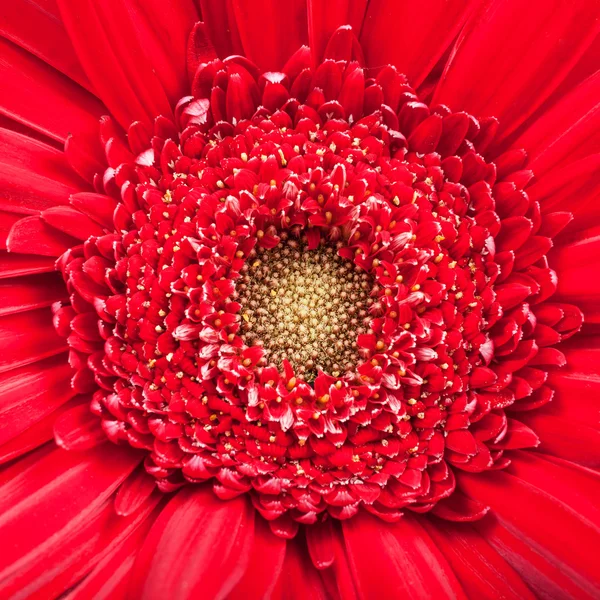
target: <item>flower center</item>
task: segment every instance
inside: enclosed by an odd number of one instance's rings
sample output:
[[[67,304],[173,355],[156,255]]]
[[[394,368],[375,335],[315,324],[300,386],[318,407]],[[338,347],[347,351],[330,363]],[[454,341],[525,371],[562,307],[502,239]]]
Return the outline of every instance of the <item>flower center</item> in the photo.
[[[389,66],[369,80],[356,62],[325,61],[312,77],[301,50],[288,74],[260,74],[236,57],[199,66],[192,97],[183,98],[176,108],[176,124],[159,118],[144,152],[134,143],[135,162],[107,170],[102,185],[119,202],[113,216],[114,229],[66,253],[59,262],[71,294],[71,306],[58,308],[55,321],[69,339],[76,391],[93,394],[92,410],[101,417],[108,438],[147,450],[145,466],[165,492],[189,483],[208,481],[223,500],[248,492],[256,509],[281,533],[292,536],[297,523],[315,523],[323,513],[344,520],[363,508],[391,522],[400,518],[404,509],[456,516],[457,501],[444,502],[456,489],[455,469],[476,472],[508,465],[504,450],[514,448],[514,422],[503,413],[529,388],[544,397],[544,371],[527,366],[539,351],[533,335],[545,315],[529,308],[545,298],[552,279],[534,245],[524,244],[517,255],[506,244],[513,226],[503,229],[502,214],[539,228],[539,209],[517,185],[524,178],[510,173],[514,155],[489,164],[477,151],[494,131],[467,115],[424,106],[402,76]],[[533,376],[538,387],[519,384]],[[111,158],[130,155],[111,148]],[[536,366],[549,359],[540,352]]]
[[[257,258],[244,265],[242,278],[237,286],[244,321],[242,338],[246,344],[263,346],[266,363],[280,367],[283,360],[288,360],[297,374],[308,381],[315,380],[319,369],[337,378],[344,372],[353,371],[359,360],[357,336],[369,330],[368,308],[374,301],[368,296],[372,286],[368,274],[351,262],[340,257],[335,247],[322,245],[317,250],[308,250],[305,242],[288,238],[272,249],[258,248]]]

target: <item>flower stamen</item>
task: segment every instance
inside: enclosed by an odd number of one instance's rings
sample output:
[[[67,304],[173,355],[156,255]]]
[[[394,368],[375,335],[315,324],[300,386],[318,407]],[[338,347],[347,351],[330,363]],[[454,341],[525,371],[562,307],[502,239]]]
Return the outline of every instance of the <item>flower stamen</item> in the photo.
[[[273,249],[258,248],[258,259],[249,267],[242,268],[242,277],[237,286],[244,319],[242,339],[249,346],[261,343],[267,364],[280,368],[283,360],[288,360],[296,373],[308,381],[314,380],[320,370],[338,378],[343,372],[353,371],[360,359],[356,343],[358,335],[369,332],[370,322],[367,311],[373,301],[369,296],[372,287],[368,274],[351,262],[340,257],[334,247],[322,244],[315,250],[309,250],[305,241],[290,239],[286,239]]]

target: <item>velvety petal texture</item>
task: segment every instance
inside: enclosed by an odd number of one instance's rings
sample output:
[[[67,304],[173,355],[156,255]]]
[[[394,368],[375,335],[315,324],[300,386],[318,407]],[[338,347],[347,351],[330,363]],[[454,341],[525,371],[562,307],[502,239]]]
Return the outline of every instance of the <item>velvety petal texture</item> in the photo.
[[[595,0],[423,0],[417,3],[388,0],[9,0],[0,7],[0,430],[0,597],[54,599],[329,599],[599,599],[598,550],[600,539],[600,6]]]

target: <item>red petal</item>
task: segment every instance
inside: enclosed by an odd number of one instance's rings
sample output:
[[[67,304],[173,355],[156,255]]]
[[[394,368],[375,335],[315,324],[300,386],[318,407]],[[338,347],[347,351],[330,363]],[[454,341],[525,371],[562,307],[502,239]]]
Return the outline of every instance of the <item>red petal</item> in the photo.
[[[287,543],[283,568],[276,587],[273,597],[279,600],[291,600],[297,598],[306,598],[312,600],[327,600],[327,595],[317,571],[312,564],[305,549],[297,538]]]
[[[54,139],[63,142],[69,133],[92,134],[97,130],[97,121],[104,111],[102,106],[93,96],[59,73],[33,56],[0,38],[0,50],[2,57],[0,64],[0,77],[4,83],[0,97],[0,112]]]
[[[571,212],[561,211],[563,212],[554,212],[543,215],[541,224],[538,232],[540,235],[552,238],[556,237],[561,231],[567,227],[574,217]]]
[[[123,11],[121,3],[108,0],[100,4],[87,0],[59,0],[59,5],[64,23],[82,65],[97,94],[125,129],[135,120],[150,122],[158,115],[171,116],[171,106],[183,95],[186,78],[185,61],[187,37],[195,19],[190,11],[189,29],[185,30],[185,14],[193,9],[190,2],[182,2],[168,11],[158,10],[155,2],[130,5]],[[172,30],[165,29],[162,42],[159,38],[162,27],[175,26]],[[168,60],[168,52],[173,52],[175,60]]]
[[[67,203],[69,195],[80,190],[84,184],[73,172],[66,161],[62,152],[42,142],[6,129],[0,129],[0,208],[24,214],[35,214],[40,210]]]
[[[47,223],[56,229],[83,241],[87,240],[90,236],[101,236],[104,232],[103,228],[83,213],[68,206],[61,206],[48,209],[44,211],[41,216],[44,222]]]
[[[519,414],[519,418],[539,436],[540,440],[539,450],[591,468],[600,468],[600,433],[597,420],[588,424],[566,421],[562,418],[547,414],[545,410]]]
[[[511,145],[515,148],[525,148],[530,158],[529,166],[539,177],[557,166],[561,166],[600,151],[600,71],[582,83],[534,121],[530,127]]]
[[[466,598],[450,567],[436,545],[419,524],[417,518],[405,514],[399,522],[394,524],[385,523],[365,513],[360,513],[356,516],[343,522],[343,528],[349,562],[359,594],[362,598],[383,598],[390,597],[390,590],[394,590],[394,598],[407,597],[413,599],[450,598]]]
[[[15,0],[3,6],[3,10],[0,14],[0,28],[4,37],[28,51],[84,87],[89,88],[89,83],[80,65],[71,43],[61,22],[57,8],[50,3],[41,3],[24,0]]]
[[[13,225],[22,218],[24,218],[22,214],[0,211],[0,248],[4,250],[6,249],[6,243],[8,235]]]
[[[65,155],[72,169],[77,173],[85,180],[90,183],[94,183],[96,176],[104,172],[106,168],[106,158],[103,148],[100,144],[99,133],[99,125],[98,128],[98,137],[88,137],[76,135],[69,135],[65,142],[64,149]]]
[[[561,247],[554,251],[551,257],[551,266],[556,269],[558,276],[558,284],[557,297],[580,306],[589,304],[596,305],[600,294],[600,280],[594,276],[597,266],[596,258],[600,250],[600,226],[583,230],[571,238],[564,241]]]
[[[596,524],[600,523],[600,510],[597,503],[597,499],[600,495],[600,480],[596,472],[580,468],[575,464],[538,453],[519,451],[511,454],[513,460],[509,469],[511,473],[523,480],[540,488],[567,503],[570,507]]]
[[[12,254],[4,252],[0,252],[0,279],[8,277],[16,277],[31,274],[52,272],[55,271],[55,259],[47,257],[15,254]]]
[[[466,430],[461,430],[457,431],[453,431],[449,432],[446,438],[446,447],[451,450],[469,456],[474,456],[478,450],[476,440],[470,432]]]
[[[277,0],[232,0],[236,21],[245,55],[260,68],[264,71],[279,71],[291,55],[308,41],[307,17],[305,0],[288,0],[284,3]]]
[[[367,0],[357,0],[350,2],[343,0],[311,0],[308,4],[308,23],[309,43],[316,65],[321,62],[326,47],[331,37],[338,28],[345,25],[350,25],[356,36],[360,33],[368,2]]]
[[[110,197],[101,194],[85,193],[79,193],[71,196],[70,201],[72,205],[80,211],[88,216],[107,229],[114,228],[113,215],[117,205],[116,201]]]
[[[40,597],[56,597],[76,582],[67,569],[80,560],[87,541],[92,560],[96,554],[94,544],[113,508],[105,502],[140,459],[136,452],[109,444],[101,449],[82,454],[65,452],[57,449],[50,452],[38,451],[31,461],[19,461],[4,471],[0,491],[0,536],[11,543],[4,546],[0,558],[0,596],[11,597],[18,592],[31,597],[38,591]]]
[[[30,451],[39,447],[53,438],[53,426],[57,416],[65,407],[69,407],[70,403],[68,403],[55,412],[52,413],[35,424],[29,427],[22,433],[13,438],[8,442],[0,446],[0,464],[6,463]]]
[[[110,544],[98,557],[99,561],[92,571],[65,596],[63,600],[88,600],[92,598],[98,599],[103,598],[113,600],[126,600],[128,596],[129,577],[138,551],[141,546],[151,524],[153,515],[146,519],[147,511],[142,511],[140,515],[129,521],[133,521],[129,527],[122,527],[125,531],[119,535],[115,535]],[[113,516],[113,520],[118,520],[128,525],[127,520]]]
[[[334,561],[334,545],[333,538],[334,534],[331,519],[323,521],[318,521],[314,524],[306,527],[306,536],[308,549],[313,563],[317,569],[324,569],[332,565]]]
[[[433,103],[446,104],[454,110],[465,110],[477,116],[494,116],[500,120],[501,136],[513,131],[554,91],[592,42],[600,27],[595,3],[569,4],[548,2],[523,4],[520,0],[506,0],[501,2],[486,3],[467,25],[458,40],[456,47],[434,94]],[[472,94],[468,82],[477,83],[477,94]],[[526,55],[526,65],[522,60]]]
[[[239,74],[235,73],[230,76],[226,96],[226,100],[227,120],[235,122],[250,117],[256,108],[253,101],[245,80],[243,80]]]
[[[456,525],[451,523],[425,520],[425,525],[428,532],[451,566],[469,598],[502,598],[506,600],[534,600],[535,597],[519,576],[503,558],[493,549],[489,545],[482,536],[473,529],[463,524]]]
[[[508,250],[515,250],[523,245],[530,236],[533,229],[533,224],[531,220],[523,216],[507,217],[501,221],[501,226],[500,231],[495,240],[496,247],[499,253]]]
[[[72,237],[57,230],[43,222],[38,216],[33,216],[22,219],[13,225],[7,240],[7,247],[9,251],[27,254],[33,254],[58,257],[68,249],[78,244],[77,241]]]
[[[434,152],[440,139],[442,132],[442,116],[434,114],[430,116],[420,123],[411,134],[408,139],[410,149],[416,152],[423,153],[429,153]]]
[[[334,541],[335,557],[333,569],[320,573],[327,585],[326,574],[330,571],[334,570],[335,588],[328,590],[333,598],[339,597],[345,600],[358,600],[359,597],[354,582],[353,575],[345,549],[344,541],[340,535],[334,535]]]
[[[598,521],[592,522],[571,507],[568,501],[567,495],[554,495],[552,489],[542,485],[538,486],[502,471],[495,471],[488,474],[459,474],[460,487],[470,496],[490,505],[495,516],[512,529],[520,537],[528,541],[532,548],[554,563],[559,570],[571,569],[571,577],[584,581],[593,586],[598,583],[596,559],[594,549],[598,541]]]
[[[0,373],[23,366],[60,353],[65,351],[67,347],[65,341],[56,334],[52,321],[52,315],[50,309],[41,309],[0,318]]]
[[[588,582],[577,573],[569,569],[567,565],[546,552],[544,548],[530,538],[523,536],[511,526],[500,520],[496,519],[494,514],[474,526],[486,540],[514,569],[533,592],[537,598],[562,598],[566,600],[574,598],[592,600],[598,597],[598,589],[593,582]],[[546,530],[555,531],[554,527],[550,527]],[[573,546],[567,542],[567,547]]]
[[[377,68],[390,64],[395,66],[399,72],[406,74],[412,86],[418,86],[422,83],[457,35],[473,8],[473,3],[456,0],[428,0],[420,3],[391,0],[379,0],[369,4],[360,38],[361,43],[364,49],[367,66]]]
[[[243,50],[240,39],[232,4],[231,2],[214,2],[214,0],[199,0],[199,3],[203,20],[206,25],[208,33],[212,42],[215,47],[220,58],[225,58],[231,55],[239,55],[243,54]]]
[[[360,66],[364,65],[364,57],[362,53],[362,49],[354,32],[348,24],[339,27],[334,32],[327,43],[324,54],[324,58],[336,61],[356,61]]]
[[[527,240],[527,241],[519,250],[515,252],[515,259],[514,268],[516,271],[523,270],[536,262],[543,257],[545,257],[552,247],[552,240],[546,237],[540,236],[533,236]]]
[[[345,111],[347,118],[351,118],[355,121],[362,115],[364,94],[364,74],[362,68],[356,68],[351,74],[346,77],[339,95],[339,101]]]
[[[137,50],[143,53],[144,61],[157,76],[172,106],[182,97],[189,93],[189,84],[191,80],[186,77],[189,36],[199,16],[192,0],[180,0],[166,7],[163,0],[147,0],[136,4],[134,10],[130,4],[127,11],[123,11],[121,2],[117,0],[113,2],[103,2],[104,14],[110,16],[119,13],[121,18],[112,20],[118,27],[115,36],[129,36],[123,51],[130,54]],[[140,69],[139,60],[135,68]],[[128,19],[122,18],[127,14]]]
[[[70,194],[77,192],[79,189],[48,178],[41,174],[20,169],[5,164],[0,166],[0,207],[10,212],[33,215],[42,210],[62,204],[67,204]]]
[[[599,419],[597,399],[600,395],[600,378],[595,370],[594,357],[595,352],[585,347],[581,349],[581,354],[585,353],[587,360],[592,363],[588,369],[579,373],[568,373],[563,370],[557,371],[551,374],[549,382],[555,393],[553,400],[544,410],[545,414],[563,419],[568,422],[572,421],[586,425],[598,423]],[[573,367],[573,356],[571,351],[566,351],[568,369]]]
[[[498,301],[503,308],[507,310],[514,307],[521,302],[531,294],[531,290],[529,287],[519,283],[511,283],[509,284],[502,284],[495,287],[496,296]]]
[[[583,159],[570,164],[563,168],[550,171],[528,188],[527,193],[532,201],[540,201],[542,212],[546,213],[552,210],[567,210],[574,213],[580,206],[584,206],[597,195],[598,185],[595,175],[600,169],[600,154],[594,154]]]
[[[197,69],[200,64],[207,63],[217,58],[215,49],[210,41],[208,31],[205,23],[198,22],[194,26],[189,36],[187,54],[187,59],[188,79],[192,82]]]
[[[288,539],[293,539],[297,534],[299,527],[299,523],[291,518],[288,513],[284,513],[284,514],[268,523],[271,530],[276,536]]]
[[[257,518],[255,522],[255,532],[249,564],[243,576],[227,597],[228,600],[260,600],[271,597],[283,567],[287,543],[283,538],[273,535],[267,524],[263,519]]]
[[[0,444],[6,443],[52,413],[74,395],[70,385],[71,369],[68,364],[66,354],[62,354],[28,366],[25,366],[0,375],[0,418],[3,423],[0,433]]]
[[[115,501],[115,511],[118,515],[127,516],[134,513],[150,496],[156,488],[156,480],[146,472],[143,466],[139,466],[123,483],[116,494]]]
[[[0,279],[0,316],[7,315],[48,306],[57,301],[68,300],[68,294],[62,277],[57,273],[40,274],[23,277]]]
[[[101,418],[91,412],[89,403],[85,402],[81,405],[73,408],[61,415],[57,420],[54,426],[54,437],[58,446],[66,450],[73,451],[87,450],[107,440],[101,425]]]
[[[254,528],[252,510],[244,496],[228,501],[222,501],[215,497],[210,488],[184,488],[170,501],[153,526],[137,558],[133,573],[131,592],[134,597],[146,599],[171,597],[181,599],[202,597],[218,599],[226,597],[243,575],[249,562],[252,545]]]
[[[448,521],[463,522],[475,521],[484,517],[489,511],[489,507],[467,497],[458,490],[455,490],[449,498],[443,499],[434,506],[432,513],[441,518]]]
[[[63,153],[54,147],[37,139],[6,129],[0,128],[0,163],[9,167],[22,174],[26,179],[25,183],[30,182],[33,175],[37,175],[41,178],[46,179],[74,190],[80,189],[83,183],[80,178],[75,175],[67,162]],[[44,188],[44,195],[48,192]]]
[[[537,447],[540,443],[538,435],[531,429],[519,421],[510,418],[507,420],[508,426],[506,434],[500,441],[490,446],[490,448],[503,450],[524,448]]]

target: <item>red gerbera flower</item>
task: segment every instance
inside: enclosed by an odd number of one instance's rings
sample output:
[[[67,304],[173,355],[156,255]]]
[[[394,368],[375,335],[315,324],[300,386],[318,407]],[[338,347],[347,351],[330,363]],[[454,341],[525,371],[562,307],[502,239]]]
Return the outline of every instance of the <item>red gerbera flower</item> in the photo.
[[[600,7],[593,1],[527,3],[517,0],[395,2],[186,0],[167,5],[155,1],[13,0],[0,17],[3,88],[0,98],[0,244],[0,462],[0,597],[23,598],[595,598],[600,592],[596,558],[600,524],[598,373],[596,362],[599,287],[594,275],[600,242],[600,215],[594,203],[600,190]]]

